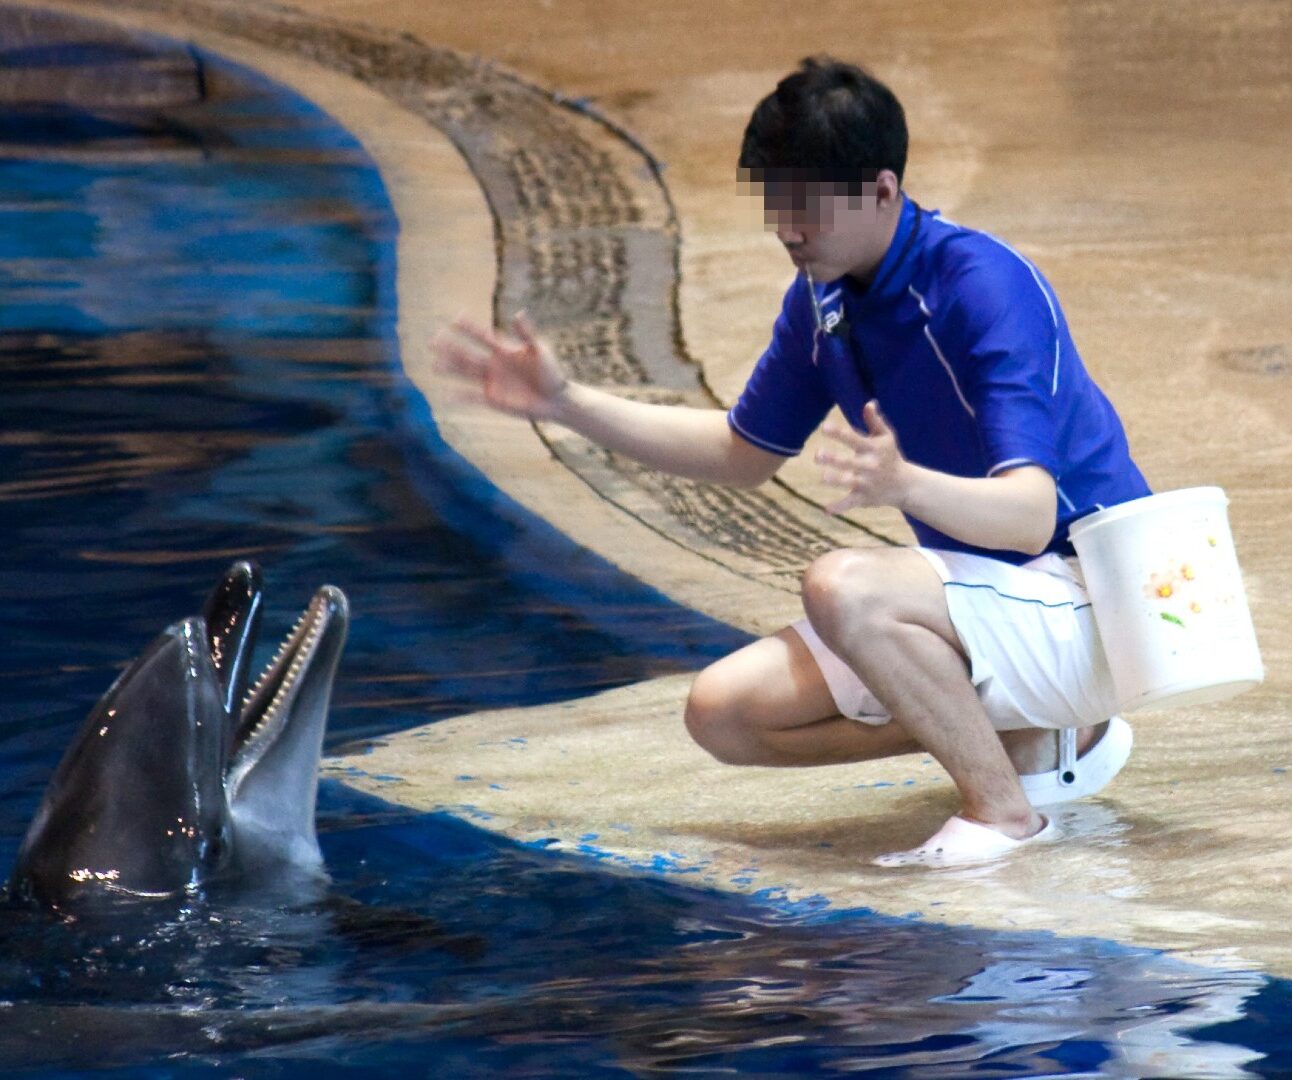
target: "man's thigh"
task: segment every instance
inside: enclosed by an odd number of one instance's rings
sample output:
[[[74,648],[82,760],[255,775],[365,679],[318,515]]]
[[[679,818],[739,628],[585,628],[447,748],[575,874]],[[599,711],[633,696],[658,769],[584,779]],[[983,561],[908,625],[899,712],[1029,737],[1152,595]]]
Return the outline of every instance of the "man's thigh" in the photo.
[[[737,712],[751,725],[772,730],[802,726],[837,714],[832,696],[819,668],[799,635],[787,627],[772,635],[758,640],[715,662],[701,672],[696,680],[692,696],[702,696],[711,707]]]
[[[860,724],[854,718],[842,719],[829,684],[803,637],[792,626],[754,642],[707,667],[696,677],[687,713],[700,712],[753,736],[815,727],[817,733],[842,723],[852,731],[846,736],[850,746],[849,761],[884,757],[917,749],[903,727],[885,717],[868,717]]]
[[[921,626],[933,632],[964,657],[963,645],[953,626],[943,584],[935,566],[916,548],[839,549],[816,560],[805,572],[803,586],[805,611],[822,636],[829,636],[828,631],[871,621]],[[823,627],[818,619],[835,625]]]
[[[922,549],[917,552],[934,568],[942,583],[952,626],[970,663],[972,681],[996,729],[1083,727],[1105,721],[1116,711],[1115,694],[1084,583],[1075,562],[1050,553],[1018,566],[979,556]]]
[[[832,553],[819,563],[836,594],[854,590],[858,603],[882,603],[901,620],[931,628],[959,652],[995,729],[1084,727],[1104,721],[1116,711],[1107,665],[1078,568],[1054,554],[1017,566],[975,555],[909,548]],[[883,709],[853,670],[822,641],[809,621],[803,619],[794,627],[812,656],[839,714],[870,723],[883,723]]]

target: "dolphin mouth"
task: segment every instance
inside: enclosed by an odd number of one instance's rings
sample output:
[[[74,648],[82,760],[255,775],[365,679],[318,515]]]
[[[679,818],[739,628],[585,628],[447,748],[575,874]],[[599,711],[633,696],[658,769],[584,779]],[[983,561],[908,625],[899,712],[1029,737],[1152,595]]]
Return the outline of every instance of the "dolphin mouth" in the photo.
[[[332,667],[344,641],[348,609],[346,598],[340,589],[326,584],[316,592],[244,698],[236,721],[225,784],[231,800],[242,783],[284,734],[301,705],[320,692],[326,695],[330,688]],[[318,680],[310,677],[316,670],[324,673]]]

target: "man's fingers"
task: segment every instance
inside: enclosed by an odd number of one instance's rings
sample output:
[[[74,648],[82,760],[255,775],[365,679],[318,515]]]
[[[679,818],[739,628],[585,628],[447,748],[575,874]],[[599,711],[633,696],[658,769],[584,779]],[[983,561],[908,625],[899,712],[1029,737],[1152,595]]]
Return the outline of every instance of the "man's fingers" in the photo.
[[[507,343],[491,329],[482,326],[465,317],[460,317],[453,322],[451,329],[466,338],[476,343],[492,353],[505,351],[508,347]]]
[[[450,405],[460,407],[483,407],[489,404],[488,399],[483,391],[476,386],[469,384],[459,383],[449,387],[444,396]]]
[[[869,434],[874,435],[884,435],[891,434],[891,429],[886,418],[882,415],[877,399],[872,399],[863,406],[862,418]]]
[[[850,428],[843,427],[830,422],[821,428],[822,435],[849,448],[854,451],[862,450],[867,446],[866,437]]]
[[[814,456],[814,462],[822,467],[855,472],[857,464],[857,454],[841,454],[825,449],[818,449]]]
[[[856,488],[857,477],[854,473],[828,468],[821,473],[821,480],[827,486],[853,491]]]
[[[839,514],[854,508],[890,504],[895,463],[900,464],[895,451],[895,437],[876,401],[870,400],[864,406],[861,418],[866,428],[865,433],[835,424],[824,425],[821,430],[827,438],[847,449],[847,453],[832,449],[819,449],[815,455],[815,462],[822,467],[822,481],[827,486],[845,489],[848,493],[826,507],[828,513]]]
[[[441,333],[432,343],[435,370],[439,373],[477,379],[483,377],[487,370],[487,363],[485,358],[461,345]]]
[[[537,350],[540,346],[536,328],[524,310],[515,312],[512,322],[513,330],[519,340],[526,346]]]

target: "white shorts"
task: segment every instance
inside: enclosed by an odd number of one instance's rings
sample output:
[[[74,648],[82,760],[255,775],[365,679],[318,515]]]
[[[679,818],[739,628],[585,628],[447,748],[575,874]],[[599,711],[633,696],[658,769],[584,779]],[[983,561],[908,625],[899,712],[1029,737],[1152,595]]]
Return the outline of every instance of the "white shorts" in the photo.
[[[1050,553],[1018,566],[973,554],[914,548],[929,561],[943,582],[950,618],[971,665],[970,678],[996,730],[1081,727],[1104,722],[1116,712],[1116,695],[1077,561]],[[845,662],[827,648],[806,618],[793,624],[817,662],[841,715],[878,726],[890,719],[885,709]]]

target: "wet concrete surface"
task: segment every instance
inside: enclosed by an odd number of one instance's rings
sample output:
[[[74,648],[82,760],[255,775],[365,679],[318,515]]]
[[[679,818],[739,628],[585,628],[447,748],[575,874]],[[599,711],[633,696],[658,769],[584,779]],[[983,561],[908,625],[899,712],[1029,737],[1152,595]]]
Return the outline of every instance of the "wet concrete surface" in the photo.
[[[312,1],[288,10],[139,0],[116,7],[119,18],[201,38],[277,73],[285,55],[323,65],[291,75],[347,98],[346,83],[376,90],[417,124],[438,123],[472,161],[471,124],[488,153],[489,94],[453,95],[455,85],[515,70],[528,86],[583,100],[613,123],[607,126],[540,94],[523,102],[541,139],[569,138],[606,156],[594,160],[638,220],[591,221],[627,255],[541,262],[552,240],[585,241],[587,221],[524,213],[491,198],[503,310],[535,290],[550,298],[553,331],[611,321],[627,287],[576,319],[585,290],[561,307],[561,282],[535,277],[534,266],[565,267],[576,285],[639,259],[633,303],[669,293],[669,229],[678,235],[677,348],[660,339],[663,323],[629,349],[658,358],[638,373],[598,369],[598,381],[731,401],[762,345],[791,269],[733,180],[737,138],[752,105],[801,55],[824,50],[867,63],[905,99],[914,134],[907,190],[925,205],[1002,236],[1038,262],[1057,289],[1087,364],[1125,417],[1135,453],[1154,487],[1224,486],[1268,673],[1265,686],[1229,703],[1136,716],[1137,753],[1107,795],[1062,812],[1065,843],[989,868],[918,875],[862,870],[866,855],[925,836],[955,804],[948,782],[921,758],[813,772],[740,770],[714,765],[687,741],[678,716],[685,680],[672,679],[542,711],[481,714],[406,734],[372,753],[334,764],[357,784],[413,806],[457,806],[468,818],[526,839],[542,837],[734,888],[770,889],[949,921],[1087,932],[1292,974],[1292,894],[1285,879],[1292,688],[1292,561],[1284,534],[1292,516],[1292,190],[1287,183],[1292,92],[1292,10],[1278,0],[1244,0],[1219,9],[1186,1],[873,4],[824,3],[788,12],[781,4],[475,3],[468,18],[457,5]],[[489,233],[458,172],[452,214],[416,161],[433,139],[383,140],[377,103],[348,119],[389,172],[404,231],[401,274],[406,362],[440,415],[447,436],[501,484],[579,539],[692,605],[757,631],[793,616],[792,567],[742,551],[666,508],[678,500],[549,432],[545,446],[527,426],[453,411],[425,370],[425,335],[447,306],[422,304],[460,257],[475,269],[450,275],[459,305],[488,310],[493,279],[476,252],[443,253],[458,238]],[[806,529],[850,532],[866,543],[906,537],[894,514],[864,515],[869,532],[820,523],[813,470],[800,460],[772,498]],[[701,364],[700,389],[657,378],[671,360]],[[675,221],[656,199],[650,168],[633,141],[659,161]],[[578,342],[565,355],[590,362],[605,352]],[[490,195],[506,188],[477,167],[476,178]],[[464,795],[462,774],[482,781]]]

